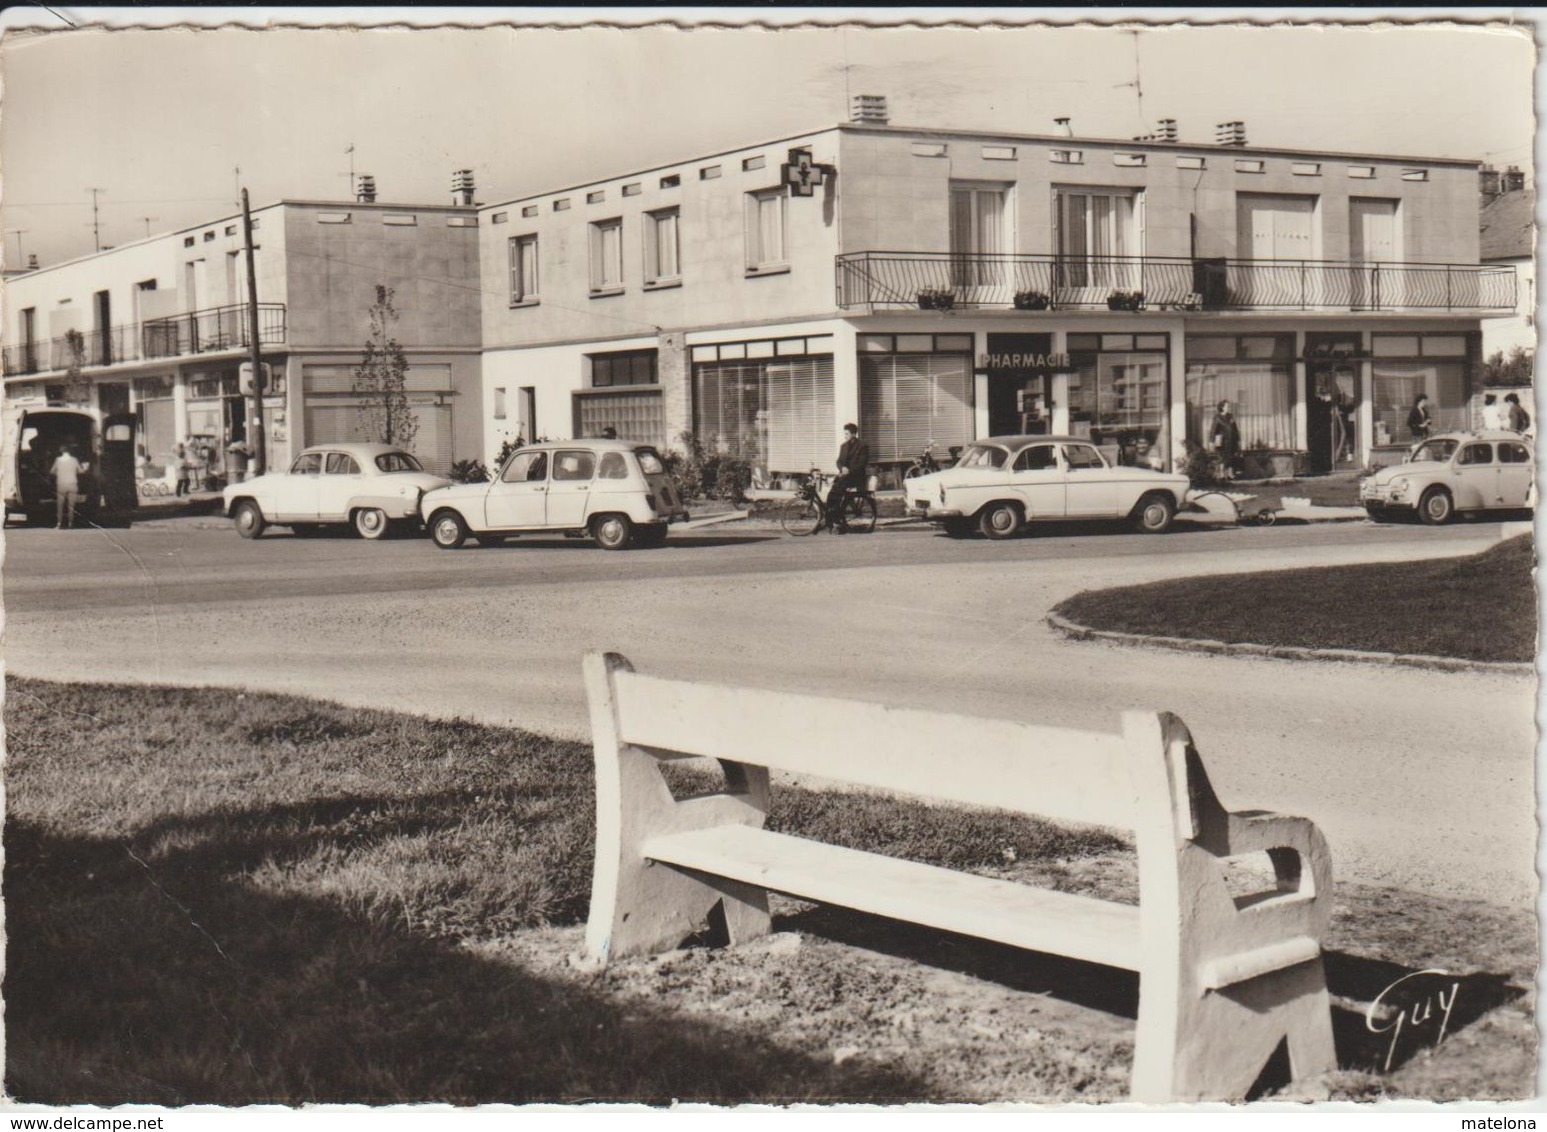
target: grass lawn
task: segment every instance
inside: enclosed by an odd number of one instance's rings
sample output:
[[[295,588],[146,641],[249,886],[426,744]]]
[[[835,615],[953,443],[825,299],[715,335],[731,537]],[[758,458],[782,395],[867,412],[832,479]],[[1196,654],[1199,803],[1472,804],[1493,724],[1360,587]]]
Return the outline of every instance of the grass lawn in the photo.
[[[592,971],[575,964],[588,900],[593,831],[590,747],[511,730],[353,709],[297,698],[215,690],[60,684],[7,680],[5,1089],[17,1101],[119,1103],[672,1101],[1121,1100],[1127,1088],[1136,993],[1133,977],[827,908],[781,902],[772,938],[735,949],[699,947]],[[1535,920],[1514,910],[1343,885],[1327,957],[1341,1057],[1335,1096],[1525,1097],[1533,1091]],[[1006,816],[790,788],[776,791],[774,827],[923,860],[1131,901],[1137,888],[1132,853],[1124,838]],[[1369,1033],[1360,1011],[1400,974],[1441,965],[1466,984],[1440,1052],[1409,1041],[1384,1073],[1385,1036]]]
[[[1186,579],[1080,593],[1054,610],[1073,622],[1100,630],[1282,646],[1352,649],[1442,656],[1483,661],[1531,661],[1536,657],[1537,601],[1533,578],[1534,542],[1529,535],[1510,539],[1476,556],[1424,561],[1291,570]]]

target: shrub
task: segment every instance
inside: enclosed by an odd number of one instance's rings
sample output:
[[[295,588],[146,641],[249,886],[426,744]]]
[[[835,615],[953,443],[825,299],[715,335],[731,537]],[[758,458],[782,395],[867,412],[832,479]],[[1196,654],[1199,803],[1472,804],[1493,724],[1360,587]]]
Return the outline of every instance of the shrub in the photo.
[[[1186,456],[1182,469],[1183,474],[1188,476],[1191,486],[1196,489],[1217,488],[1225,483],[1222,462],[1217,455],[1204,449],[1193,440],[1186,441]]]
[[[726,453],[708,451],[696,433],[689,431],[679,435],[678,440],[684,448],[680,451],[673,449],[664,454],[663,462],[686,498],[712,498],[723,499],[734,503],[744,501],[752,480],[752,467],[746,459]]]
[[[481,461],[474,459],[456,461],[452,466],[448,474],[453,483],[472,483],[487,482],[490,478],[488,469]]]

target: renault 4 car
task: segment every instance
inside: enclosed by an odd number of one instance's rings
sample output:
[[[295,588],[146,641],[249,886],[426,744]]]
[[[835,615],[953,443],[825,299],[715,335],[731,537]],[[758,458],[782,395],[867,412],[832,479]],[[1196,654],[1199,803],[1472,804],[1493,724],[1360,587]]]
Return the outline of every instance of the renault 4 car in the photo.
[[[509,537],[539,532],[589,536],[602,548],[621,551],[633,545],[650,546],[664,542],[670,523],[686,521],[690,517],[680,492],[653,446],[621,440],[584,440],[536,444],[516,450],[489,482],[454,485],[426,494],[420,511],[438,548],[457,549],[471,536],[483,543],[498,543]]]
[[[1410,451],[1403,463],[1384,468],[1360,482],[1360,500],[1370,517],[1377,520],[1415,516],[1428,525],[1441,525],[1452,521],[1458,514],[1494,511],[1524,511],[1535,506],[1534,450],[1530,442],[1517,433],[1501,430],[1444,433],[1424,440]]]

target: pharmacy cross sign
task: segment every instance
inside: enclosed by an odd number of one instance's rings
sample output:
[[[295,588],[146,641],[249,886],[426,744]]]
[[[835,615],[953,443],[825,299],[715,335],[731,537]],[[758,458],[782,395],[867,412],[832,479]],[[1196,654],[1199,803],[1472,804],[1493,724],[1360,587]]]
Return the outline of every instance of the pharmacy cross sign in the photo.
[[[781,167],[783,183],[789,186],[791,196],[813,196],[815,187],[823,184],[826,176],[834,171],[832,166],[814,163],[811,151],[805,148],[793,148],[788,151],[787,160]]]

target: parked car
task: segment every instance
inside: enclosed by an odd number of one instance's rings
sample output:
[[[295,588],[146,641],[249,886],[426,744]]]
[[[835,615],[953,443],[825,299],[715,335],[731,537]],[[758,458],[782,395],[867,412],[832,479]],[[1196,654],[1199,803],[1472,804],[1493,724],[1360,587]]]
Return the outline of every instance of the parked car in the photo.
[[[418,524],[420,499],[425,493],[449,484],[448,478],[426,473],[413,454],[386,444],[341,443],[312,446],[300,452],[286,472],[274,472],[227,486],[223,492],[224,508],[243,537],[258,538],[270,523],[290,526],[297,535],[312,535],[329,525],[350,524],[361,538],[375,540],[385,537],[394,526]]]
[[[994,436],[967,445],[954,467],[906,481],[908,513],[942,525],[948,534],[961,537],[975,529],[991,539],[1010,538],[1032,523],[1053,520],[1126,520],[1145,533],[1161,533],[1168,530],[1189,489],[1188,477],[1147,468],[1109,465],[1097,447],[1077,436]]]
[[[654,447],[621,440],[580,440],[538,444],[516,450],[490,482],[459,484],[426,494],[420,508],[435,544],[444,549],[459,548],[470,535],[485,543],[499,543],[509,536],[536,532],[590,535],[603,548],[620,551],[634,544],[658,545],[665,539],[669,523],[688,520],[686,505]]]
[[[49,406],[22,410],[6,430],[0,467],[0,492],[6,517],[16,513],[35,523],[52,523],[55,519],[55,488],[51,467],[66,444],[85,467],[80,476],[81,497],[76,514],[84,520],[108,513],[126,513],[135,507],[137,500],[134,477],[134,448],[135,418],[133,414],[103,414],[94,409]]]
[[[1385,468],[1360,482],[1360,499],[1370,517],[1379,520],[1416,514],[1425,524],[1438,525],[1450,522],[1459,513],[1504,510],[1527,510],[1535,505],[1534,451],[1531,443],[1511,431],[1448,432],[1429,438],[1413,448],[1403,463]]]

